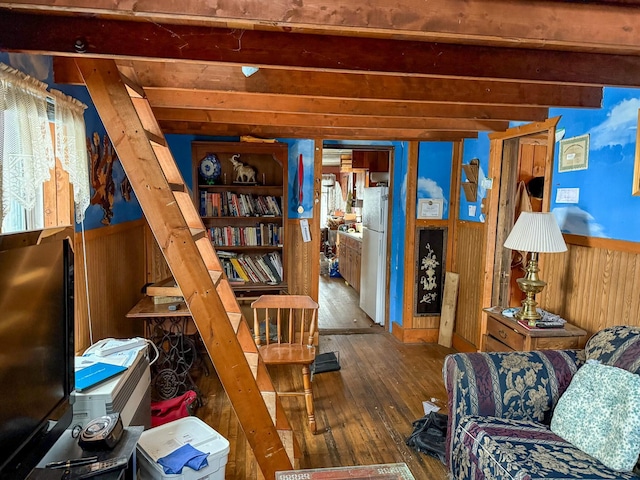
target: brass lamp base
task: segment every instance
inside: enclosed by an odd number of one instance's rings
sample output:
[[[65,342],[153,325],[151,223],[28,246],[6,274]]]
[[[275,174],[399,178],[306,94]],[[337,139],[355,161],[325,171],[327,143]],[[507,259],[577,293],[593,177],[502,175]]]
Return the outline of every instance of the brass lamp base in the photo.
[[[538,253],[532,252],[526,269],[526,273],[525,277],[516,280],[521,291],[525,293],[526,297],[522,304],[522,309],[514,314],[516,318],[527,321],[529,326],[536,326],[536,322],[542,317],[536,310],[537,303],[535,300],[535,295],[543,290],[547,283],[538,278]]]

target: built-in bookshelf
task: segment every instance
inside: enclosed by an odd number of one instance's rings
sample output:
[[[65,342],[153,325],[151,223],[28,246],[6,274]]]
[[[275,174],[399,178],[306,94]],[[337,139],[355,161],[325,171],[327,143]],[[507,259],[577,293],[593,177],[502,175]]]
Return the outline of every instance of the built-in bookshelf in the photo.
[[[286,255],[285,234],[287,170],[287,144],[273,143],[212,142],[192,142],[193,183],[193,198],[206,228],[208,236],[217,252],[226,274],[237,293],[244,295],[286,290]],[[239,176],[231,159],[246,167],[241,173],[247,174]],[[206,164],[201,170],[201,162],[206,158]]]

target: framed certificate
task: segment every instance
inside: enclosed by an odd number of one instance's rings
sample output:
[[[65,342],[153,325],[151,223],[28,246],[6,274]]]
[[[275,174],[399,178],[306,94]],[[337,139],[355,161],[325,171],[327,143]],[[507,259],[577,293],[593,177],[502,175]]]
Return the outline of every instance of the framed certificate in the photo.
[[[571,138],[560,141],[560,149],[558,169],[558,173],[588,169],[589,139],[589,134]]]
[[[443,199],[430,199],[418,199],[417,219],[442,219],[443,213]]]

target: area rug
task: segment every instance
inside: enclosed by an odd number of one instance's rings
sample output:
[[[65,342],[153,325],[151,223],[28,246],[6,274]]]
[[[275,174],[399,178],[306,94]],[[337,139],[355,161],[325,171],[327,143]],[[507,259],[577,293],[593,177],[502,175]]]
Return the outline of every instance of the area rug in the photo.
[[[413,476],[405,463],[397,463],[395,464],[383,464],[363,466],[354,466],[288,471],[276,472],[276,480],[379,480],[415,480]]]

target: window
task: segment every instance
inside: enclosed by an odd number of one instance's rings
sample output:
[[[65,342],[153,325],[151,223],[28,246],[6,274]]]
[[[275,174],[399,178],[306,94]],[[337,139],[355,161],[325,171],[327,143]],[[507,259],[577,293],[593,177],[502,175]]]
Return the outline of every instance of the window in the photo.
[[[47,91],[47,85],[0,62],[0,199],[1,233],[5,233],[70,224],[70,204],[66,206],[59,202],[58,193],[65,190],[64,186],[56,185],[56,181],[70,182],[73,186],[76,220],[81,221],[89,201],[88,167],[83,116],[86,105],[55,90]]]

